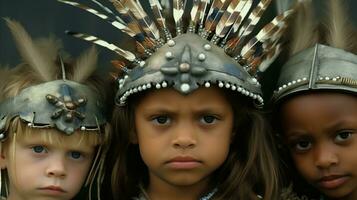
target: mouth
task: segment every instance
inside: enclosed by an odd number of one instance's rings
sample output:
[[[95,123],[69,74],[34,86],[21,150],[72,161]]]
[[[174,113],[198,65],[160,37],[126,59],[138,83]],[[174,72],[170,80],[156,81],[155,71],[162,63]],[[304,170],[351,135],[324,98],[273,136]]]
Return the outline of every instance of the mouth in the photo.
[[[330,176],[325,176],[318,180],[318,182],[317,182],[320,187],[324,189],[329,189],[329,190],[338,188],[339,187],[346,183],[350,178],[348,175],[328,175]]]
[[[51,185],[52,186],[48,186],[39,188],[39,190],[40,190],[47,193],[53,194],[57,194],[66,193],[66,191],[60,187],[59,186],[55,186]]]
[[[188,156],[177,156],[165,163],[171,168],[176,169],[192,169],[197,168],[202,165],[202,162],[192,157]]]

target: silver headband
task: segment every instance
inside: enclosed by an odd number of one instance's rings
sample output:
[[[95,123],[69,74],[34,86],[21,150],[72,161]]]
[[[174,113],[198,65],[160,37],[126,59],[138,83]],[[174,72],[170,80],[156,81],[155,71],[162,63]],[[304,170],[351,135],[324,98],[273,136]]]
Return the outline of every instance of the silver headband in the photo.
[[[278,90],[275,91],[273,97],[274,101],[278,101],[283,98],[292,94],[312,90],[340,90],[353,93],[357,93],[357,55],[344,51],[344,50],[320,44],[316,44],[314,47],[306,49],[292,57],[282,68],[281,74],[278,81]]]
[[[27,123],[29,127],[44,128],[55,128],[67,134],[71,134],[77,130],[99,130],[101,125],[106,124],[105,116],[103,115],[104,109],[103,103],[98,99],[98,95],[91,89],[87,86],[72,81],[64,80],[55,80],[23,89],[17,96],[7,99],[0,104],[0,140],[5,137],[7,123],[14,118],[18,117],[22,120]]]

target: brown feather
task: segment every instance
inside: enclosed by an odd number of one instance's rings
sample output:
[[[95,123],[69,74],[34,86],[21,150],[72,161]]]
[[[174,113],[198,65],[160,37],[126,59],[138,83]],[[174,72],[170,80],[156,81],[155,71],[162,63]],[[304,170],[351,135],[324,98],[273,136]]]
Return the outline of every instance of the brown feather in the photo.
[[[81,55],[77,60],[73,70],[73,75],[72,80],[73,80],[77,82],[83,82],[85,81],[93,74],[97,67],[97,62],[98,54],[94,46]]]

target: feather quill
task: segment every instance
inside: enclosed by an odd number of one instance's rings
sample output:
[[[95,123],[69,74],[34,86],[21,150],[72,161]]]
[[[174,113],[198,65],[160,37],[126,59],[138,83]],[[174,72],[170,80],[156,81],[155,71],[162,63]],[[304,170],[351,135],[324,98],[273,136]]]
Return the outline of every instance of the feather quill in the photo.
[[[352,46],[350,41],[354,41],[353,34],[350,27],[352,26],[346,13],[343,3],[345,1],[330,0],[329,2],[330,12],[329,17],[330,17],[328,26],[329,34],[327,34],[327,43],[333,47],[343,49],[347,51],[351,51]]]
[[[99,2],[95,0],[89,0],[95,3],[96,4],[105,11],[109,14],[115,17],[115,19],[119,22],[123,24],[125,24],[125,23],[121,18],[116,15],[108,8]]]
[[[186,4],[186,0],[173,0],[173,16],[176,26],[177,33],[178,35],[181,34],[182,25],[183,15],[185,10]]]
[[[164,34],[167,39],[171,39],[172,37],[170,33],[169,34],[169,30],[166,25],[166,20],[163,16],[162,11],[163,10],[161,4],[160,6],[160,2],[157,0],[149,0],[150,5],[157,22],[160,29],[163,30]]]
[[[216,27],[215,34],[217,37],[222,38],[224,37],[231,27],[236,20],[241,10],[239,8],[239,3],[243,2],[240,0],[232,0],[232,1],[223,14]]]
[[[17,48],[21,56],[27,64],[28,64],[36,71],[40,79],[44,81],[49,81],[54,79],[57,67],[54,62],[51,61],[47,56],[42,54],[42,53],[38,48],[33,42],[33,41],[26,31],[18,22],[5,18],[5,20],[13,36],[17,46]]]
[[[123,57],[127,60],[131,62],[135,62],[138,60],[134,53],[122,49],[113,44],[109,43],[108,42],[98,38],[98,37],[82,33],[79,33],[70,31],[66,31],[66,34],[70,35],[77,38],[93,43],[106,48],[117,53],[119,55]]]
[[[94,46],[82,54],[81,55],[77,60],[75,65],[74,66],[73,74],[72,79],[73,80],[77,82],[83,82],[87,80],[93,73],[96,70],[97,66],[98,54]]]

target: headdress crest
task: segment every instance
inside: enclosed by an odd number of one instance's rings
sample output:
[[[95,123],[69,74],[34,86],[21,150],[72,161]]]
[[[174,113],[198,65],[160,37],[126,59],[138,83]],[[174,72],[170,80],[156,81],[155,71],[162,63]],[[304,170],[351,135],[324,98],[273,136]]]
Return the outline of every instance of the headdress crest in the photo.
[[[66,33],[97,44],[110,49],[126,59],[130,63],[118,61],[114,63],[126,74],[118,79],[119,89],[116,96],[116,102],[120,105],[125,104],[128,97],[132,94],[151,88],[173,87],[182,93],[187,94],[201,86],[209,87],[215,85],[239,92],[256,100],[257,104],[263,104],[261,89],[258,80],[259,73],[264,71],[271,64],[281,51],[281,37],[286,27],[286,19],[292,14],[292,10],[288,10],[275,18],[255,35],[256,26],[260,20],[264,12],[270,4],[272,0],[262,0],[258,1],[248,0],[194,0],[190,3],[185,0],[174,0],[170,3],[157,0],[149,0],[152,15],[148,15],[139,1],[133,0],[110,0],[116,10],[117,14],[98,2],[91,0],[106,12],[105,14],[76,2],[65,0],[57,0],[64,3],[81,8],[105,20],[121,31],[134,38],[137,46],[137,52],[131,52],[91,35],[73,32]],[[172,10],[167,12],[172,14],[175,27],[175,31],[170,31],[169,25],[163,11],[163,4],[167,7],[171,3]],[[184,19],[187,15],[190,19],[187,27],[185,26]]]
[[[322,34],[318,28],[322,25],[315,20],[313,9],[311,4],[311,0],[305,0],[298,5],[297,14],[293,27],[293,36],[290,49],[292,56],[283,67],[278,82],[278,89],[274,92],[273,101],[278,101],[286,96],[300,92],[304,92],[312,90],[340,90],[355,93],[357,92],[357,57],[355,33],[342,5],[343,1],[329,0],[329,17],[327,21],[327,30]]]

